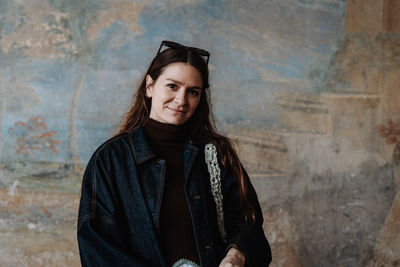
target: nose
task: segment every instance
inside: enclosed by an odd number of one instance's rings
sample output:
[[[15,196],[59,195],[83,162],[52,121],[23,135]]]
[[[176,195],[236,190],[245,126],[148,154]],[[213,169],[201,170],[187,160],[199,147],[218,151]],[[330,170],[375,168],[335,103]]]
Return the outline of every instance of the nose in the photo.
[[[186,99],[186,90],[183,88],[177,92],[174,99],[174,102],[179,105],[185,105],[187,100]]]

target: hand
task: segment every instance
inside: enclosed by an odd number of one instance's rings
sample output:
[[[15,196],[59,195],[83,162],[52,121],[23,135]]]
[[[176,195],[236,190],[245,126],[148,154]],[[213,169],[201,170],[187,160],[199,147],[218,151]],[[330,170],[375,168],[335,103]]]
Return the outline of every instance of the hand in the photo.
[[[219,266],[220,267],[244,267],[245,261],[245,256],[238,250],[232,247],[228,252],[227,254],[221,262]]]

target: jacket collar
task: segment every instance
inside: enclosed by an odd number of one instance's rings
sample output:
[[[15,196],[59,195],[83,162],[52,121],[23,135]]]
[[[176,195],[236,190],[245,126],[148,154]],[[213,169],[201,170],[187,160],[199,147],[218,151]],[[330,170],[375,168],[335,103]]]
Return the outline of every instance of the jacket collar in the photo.
[[[155,155],[151,148],[146,136],[146,135],[142,127],[139,128],[132,132],[133,139],[132,144],[133,153],[137,164],[139,164],[147,160],[155,157]]]
[[[155,158],[156,156],[152,149],[145,133],[143,127],[139,127],[139,128],[132,132],[133,139],[132,142],[132,146],[134,156],[137,164],[140,164],[152,158]],[[197,146],[201,143],[194,141],[189,138],[186,142],[185,145],[185,152],[188,148],[189,149],[193,151],[195,152],[199,151]]]

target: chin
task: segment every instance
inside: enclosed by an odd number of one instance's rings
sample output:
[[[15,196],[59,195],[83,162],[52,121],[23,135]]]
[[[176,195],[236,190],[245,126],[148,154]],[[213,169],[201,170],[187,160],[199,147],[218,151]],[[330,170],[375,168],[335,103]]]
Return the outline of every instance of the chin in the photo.
[[[167,123],[175,125],[177,125],[177,126],[185,123],[187,121],[178,121],[174,120]]]
[[[163,114],[163,116],[158,116],[155,120],[165,123],[174,125],[178,125],[176,126],[183,124],[189,120],[191,118],[187,118],[187,116],[181,116],[184,114],[177,116],[177,114],[172,115],[168,114]]]
[[[174,118],[169,120],[168,121],[169,124],[178,125],[184,124],[187,120],[185,119],[178,119]]]

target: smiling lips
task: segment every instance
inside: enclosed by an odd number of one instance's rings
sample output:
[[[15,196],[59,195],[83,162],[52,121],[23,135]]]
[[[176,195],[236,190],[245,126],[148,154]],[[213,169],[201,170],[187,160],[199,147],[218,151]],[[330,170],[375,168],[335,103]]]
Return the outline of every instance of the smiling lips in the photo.
[[[186,111],[184,110],[178,110],[170,107],[166,107],[169,109],[175,112],[180,113],[186,113]]]

